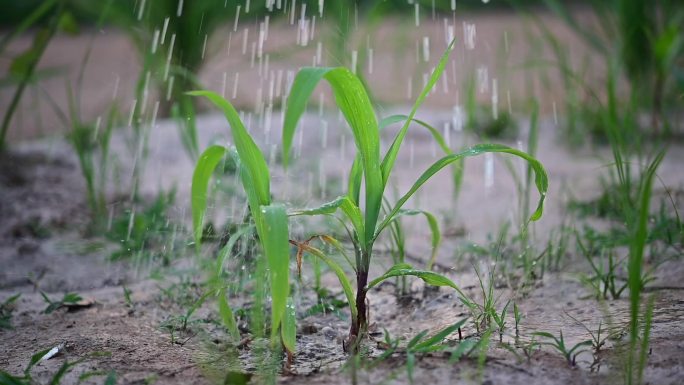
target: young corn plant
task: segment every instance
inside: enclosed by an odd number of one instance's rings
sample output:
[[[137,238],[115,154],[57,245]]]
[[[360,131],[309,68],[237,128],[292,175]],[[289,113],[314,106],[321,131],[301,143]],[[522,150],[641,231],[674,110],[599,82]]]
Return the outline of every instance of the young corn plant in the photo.
[[[384,123],[393,117],[378,122],[368,95],[359,78],[346,68],[304,68],[299,71],[293,83],[285,112],[283,134],[283,165],[287,166],[297,124],[316,85],[322,80],[326,80],[332,88],[335,100],[353,133],[357,154],[350,170],[347,194],[317,208],[295,211],[290,215],[330,215],[340,210],[350,225],[349,231],[354,250],[354,259],[351,266],[355,274],[356,294],[352,292],[352,281],[346,277],[341,267],[312,246],[294,243],[324,260],[336,274],[348,299],[352,316],[348,340],[355,349],[366,333],[368,322],[367,294],[369,290],[388,278],[406,276],[415,276],[434,286],[447,286],[456,290],[465,301],[467,297],[453,281],[431,271],[415,269],[407,263],[396,264],[376,279],[369,278],[369,267],[374,254],[374,245],[379,236],[395,221],[407,214],[403,209],[404,204],[429,180],[442,169],[465,158],[486,153],[508,153],[524,159],[530,164],[535,174],[535,183],[540,195],[537,207],[529,220],[536,220],[541,217],[548,184],[546,173],[540,162],[526,153],[506,146],[494,144],[480,144],[459,152],[446,155],[434,163],[416,180],[411,188],[381,218],[381,210],[386,188],[404,139],[418,109],[444,70],[453,46],[452,42],[439,62],[385,155],[381,157],[379,132]],[[362,184],[365,188],[365,196],[361,198]]]
[[[538,205],[530,220],[536,220],[541,217],[548,184],[546,172],[539,161],[523,152],[506,146],[494,144],[481,144],[459,152],[446,155],[434,163],[418,178],[410,189],[381,217],[381,207],[388,182],[404,138],[418,108],[439,78],[444,69],[453,46],[453,41],[443,56],[408,116],[399,118],[391,117],[378,124],[367,93],[360,79],[346,68],[304,68],[299,71],[293,83],[285,111],[283,134],[283,164],[287,166],[297,124],[316,85],[324,79],[331,85],[336,101],[352,131],[358,153],[351,167],[347,194],[317,208],[293,211],[287,214],[283,205],[275,204],[271,201],[269,171],[263,154],[256,145],[241,121],[235,108],[221,96],[209,91],[193,91],[191,95],[204,96],[223,111],[230,125],[239,159],[240,175],[260,241],[268,263],[272,300],[271,335],[274,346],[279,335],[288,352],[294,351],[294,308],[288,305],[289,289],[288,263],[289,259],[287,215],[294,216],[331,215],[340,209],[351,225],[349,232],[354,248],[354,259],[347,258],[356,276],[356,293],[354,294],[351,281],[341,266],[323,252],[306,242],[289,241],[298,247],[298,261],[303,252],[308,252],[328,265],[340,282],[350,307],[351,322],[348,340],[354,351],[358,351],[358,344],[366,334],[368,325],[367,292],[389,277],[417,276],[430,285],[452,287],[466,301],[466,296],[453,281],[432,271],[415,269],[407,263],[399,263],[377,278],[370,280],[369,271],[374,245],[380,234],[399,218],[417,212],[403,210],[404,204],[438,171],[465,158],[488,152],[513,154],[528,161],[535,172],[535,183],[540,194]],[[200,244],[203,218],[206,207],[208,182],[214,170],[227,152],[226,148],[214,145],[208,148],[200,157],[193,176],[192,192],[193,226],[197,248]],[[404,123],[384,157],[380,157],[380,130],[383,125],[403,119]],[[340,242],[329,236],[320,236],[321,240],[329,244],[346,256],[344,248]],[[362,180],[365,184],[365,197],[361,202]]]
[[[289,353],[293,353],[295,349],[295,324],[294,309],[291,305],[289,279],[289,264],[288,219],[284,205],[271,202],[270,175],[264,155],[255,143],[240,119],[238,113],[232,105],[218,94],[208,91],[193,91],[189,95],[205,97],[223,111],[229,123],[237,151],[239,175],[246,194],[250,211],[263,252],[258,266],[267,265],[270,285],[271,302],[271,348],[276,349],[281,341]],[[228,149],[218,145],[212,145],[202,153],[194,171],[191,191],[193,224],[193,231],[197,250],[199,250],[202,236],[204,216],[206,212],[208,183],[215,169],[228,153]],[[224,290],[218,290],[220,314],[232,335],[236,337],[235,321],[226,300]]]

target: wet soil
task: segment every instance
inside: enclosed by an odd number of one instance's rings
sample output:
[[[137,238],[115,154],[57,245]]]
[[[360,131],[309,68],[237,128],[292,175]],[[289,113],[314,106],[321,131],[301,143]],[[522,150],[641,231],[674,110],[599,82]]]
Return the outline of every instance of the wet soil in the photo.
[[[169,266],[134,267],[131,261],[110,261],[112,245],[101,239],[86,236],[89,219],[76,160],[63,141],[45,140],[20,144],[2,159],[0,196],[2,219],[0,266],[0,300],[21,292],[12,320],[13,330],[0,330],[0,368],[14,374],[21,373],[33,353],[65,342],[66,349],[54,358],[37,365],[32,371],[38,380],[45,383],[64,361],[87,357],[62,382],[75,383],[80,375],[89,371],[116,372],[120,383],[201,384],[219,382],[221,365],[209,364],[226,338],[218,324],[215,303],[208,302],[191,317],[197,321],[190,330],[171,333],[163,325],[186,311],[178,298],[164,293],[183,279],[199,283],[204,279],[190,255],[172,261]],[[503,346],[494,335],[482,367],[475,356],[450,364],[448,356],[437,353],[418,358],[414,374],[415,383],[560,384],[593,384],[622,383],[622,356],[619,351],[626,338],[623,334],[607,342],[597,367],[590,352],[580,354],[576,368],[571,368],[559,354],[546,346],[527,358]],[[591,337],[585,328],[597,330],[599,322],[616,330],[627,330],[628,299],[596,302],[577,277],[587,269],[577,255],[568,255],[560,272],[546,274],[533,289],[513,293],[503,285],[496,285],[500,308],[510,298],[519,305],[523,316],[519,333],[526,341],[534,331],[562,332],[570,345]],[[456,207],[448,199],[450,192],[449,177],[429,183],[415,205],[425,205],[465,233],[444,238],[437,265],[475,299],[482,298],[472,264],[455,256],[466,239],[482,241],[497,230],[496,224],[511,218],[516,208],[514,185],[503,176],[490,188],[483,187],[483,162],[475,160],[466,165],[466,184]],[[655,267],[655,278],[647,295],[655,295],[655,315],[646,378],[651,384],[677,384],[684,380],[684,332],[681,326],[684,315],[684,268],[679,257],[662,260],[655,257],[648,262]],[[409,299],[397,299],[392,283],[383,284],[369,293],[371,323],[379,335],[385,328],[394,337],[409,339],[423,330],[436,331],[470,315],[467,309],[448,290],[426,291],[420,282],[411,281]],[[342,344],[349,328],[344,308],[339,315],[316,315],[299,319],[298,352],[291,368],[279,379],[284,383],[350,383],[351,376]],[[563,223],[565,199],[558,197],[561,186],[572,186],[566,193],[589,198],[600,192],[596,171],[601,169],[601,151],[567,166],[574,155],[553,144],[553,122],[545,122],[539,156],[547,168],[552,182],[546,216],[537,228],[538,237],[543,238],[547,228]],[[342,177],[343,166],[338,167],[332,159],[351,158],[351,153],[342,154],[339,148],[315,148],[322,138],[311,125],[317,117],[305,116],[302,148],[324,165],[327,193],[313,186],[298,189],[311,173],[317,173],[302,155],[294,160],[296,165],[287,175],[274,171],[274,187],[279,199],[294,197],[305,206],[321,200],[321,195],[335,196],[335,180]],[[150,194],[163,186],[178,185],[175,220],[188,224],[187,212],[180,209],[187,200],[191,165],[188,158],[168,158],[168,148],[181,148],[177,137],[164,134],[172,122],[163,122],[151,132],[150,173],[157,174],[153,184],[142,189]],[[434,158],[433,150],[420,130],[406,137],[413,146],[413,162],[401,157],[396,182],[400,190],[408,189],[410,174],[425,168]],[[399,352],[370,369],[357,372],[359,383],[408,383],[404,355]],[[426,260],[429,231],[418,222],[407,222],[410,263],[421,266]],[[46,305],[38,291],[43,291],[53,300],[73,291],[96,302],[92,306],[43,314]],[[668,186],[681,186],[683,176],[677,167],[683,152],[671,150],[661,169],[661,177]],[[201,117],[203,142],[226,130],[219,116]],[[299,310],[316,301],[309,287],[312,273],[306,271]],[[313,225],[294,221],[291,236],[301,238]],[[380,272],[390,264],[381,244],[374,272]],[[435,125],[449,115],[435,110],[426,112]],[[473,338],[477,332],[469,321],[462,331],[463,338]],[[325,274],[322,283],[336,293],[335,277]],[[507,346],[515,346],[513,331],[509,329],[502,339]],[[368,342],[373,356],[382,353],[376,342]],[[237,307],[249,298],[237,296],[230,302]],[[484,195],[492,206],[474,206]],[[216,218],[227,210],[215,207],[210,215]],[[124,286],[132,292],[130,304],[124,298]],[[340,142],[338,135],[330,135],[331,144]],[[189,230],[180,230],[178,236],[190,237]],[[110,352],[107,356],[89,356],[96,352]],[[199,287],[192,284],[184,289],[193,292]],[[102,377],[94,377],[87,381],[98,384]],[[505,174],[502,167],[496,166],[496,175]],[[257,135],[261,143],[268,138]]]

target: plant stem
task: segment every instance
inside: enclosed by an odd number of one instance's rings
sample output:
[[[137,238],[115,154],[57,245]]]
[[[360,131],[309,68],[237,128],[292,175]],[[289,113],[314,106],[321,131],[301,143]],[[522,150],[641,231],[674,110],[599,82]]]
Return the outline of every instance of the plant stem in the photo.
[[[366,288],[368,280],[368,269],[357,271],[357,288],[356,301],[357,315],[356,319],[352,319],[349,337],[349,342],[351,343],[352,351],[357,352],[360,341],[364,338],[367,331],[367,313],[366,298],[367,290]]]

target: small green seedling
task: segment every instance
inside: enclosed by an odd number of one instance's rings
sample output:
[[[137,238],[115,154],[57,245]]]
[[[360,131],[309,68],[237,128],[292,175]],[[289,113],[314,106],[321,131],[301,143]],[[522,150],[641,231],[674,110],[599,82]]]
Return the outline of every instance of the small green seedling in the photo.
[[[423,210],[406,211],[402,207],[423,185],[442,169],[466,158],[487,153],[503,153],[518,156],[530,164],[535,175],[535,185],[540,194],[538,205],[529,220],[538,220],[541,216],[548,186],[548,179],[542,164],[527,153],[503,145],[481,144],[459,152],[446,155],[431,165],[384,216],[380,216],[386,189],[400,149],[418,108],[434,86],[444,70],[454,43],[451,42],[407,117],[390,117],[378,122],[369,97],[360,79],[348,68],[302,68],[293,81],[285,112],[283,131],[283,165],[287,166],[295,132],[308,100],[319,82],[325,79],[332,88],[335,100],[353,133],[357,154],[350,170],[348,193],[317,208],[285,212],[284,206],[272,204],[269,171],[265,158],[247,131],[234,107],[218,94],[207,91],[197,91],[190,94],[206,97],[223,111],[230,124],[240,164],[240,174],[248,199],[249,206],[269,265],[272,305],[271,327],[272,337],[276,337],[279,330],[295,330],[280,322],[289,322],[286,313],[289,291],[288,216],[334,215],[339,209],[349,223],[348,231],[353,245],[354,258],[349,260],[356,277],[356,295],[352,288],[352,282],[339,264],[317,249],[304,242],[290,241],[296,246],[322,260],[337,275],[350,307],[351,321],[348,341],[353,350],[357,351],[359,342],[366,336],[368,325],[367,292],[385,280],[393,277],[412,276],[419,277],[429,285],[450,287],[458,292],[464,302],[467,298],[457,285],[448,278],[428,270],[419,270],[405,263],[396,264],[378,278],[370,279],[369,271],[376,241],[394,220]],[[202,224],[206,206],[208,182],[215,168],[228,151],[220,146],[211,146],[200,157],[193,176],[192,195],[193,225],[197,248],[202,234]],[[380,130],[383,126],[398,121],[405,121],[384,157],[380,153]],[[294,347],[294,335],[282,335],[282,342],[290,352]],[[320,238],[336,247],[341,253],[341,243],[331,237]],[[362,189],[366,193],[362,202],[361,197]]]
[[[3,301],[0,305],[0,329],[12,329],[12,322],[11,324],[12,314],[16,307],[16,302],[22,294],[18,293],[10,297]]]
[[[559,338],[550,333],[546,332],[534,332],[533,335],[545,338],[550,342],[542,342],[541,344],[553,347],[555,349],[563,355],[569,365],[573,367],[576,366],[576,359],[579,354],[586,351],[585,347],[592,346],[592,340],[585,340],[580,342],[569,348],[565,344],[563,334],[561,329]]]
[[[416,355],[429,353],[448,349],[450,347],[445,342],[446,338],[452,334],[460,330],[468,318],[464,318],[456,323],[443,329],[434,335],[428,338],[426,338],[428,330],[424,330],[410,340],[406,347],[407,363],[407,372],[410,383],[413,383],[413,372],[415,364]]]
[[[589,248],[583,243],[579,233],[576,233],[577,244],[582,254],[588,262],[594,274],[582,277],[582,281],[593,290],[597,299],[608,299],[609,295],[613,299],[619,299],[622,293],[627,287],[627,282],[619,283],[620,279],[617,273],[619,267],[623,264],[615,256],[615,250],[611,248],[603,248],[599,253],[599,262],[594,262],[594,251]]]
[[[124,285],[123,284],[122,290],[123,288],[123,293],[124,297],[125,305],[130,308],[133,308],[134,305],[131,298],[132,291]]]
[[[515,336],[516,344],[519,340],[520,333],[519,329],[519,326],[522,319],[522,315],[518,306],[514,301],[513,305],[515,326]]]
[[[509,300],[504,307],[500,313],[498,313],[494,310],[491,314],[491,316],[497,326],[497,331],[499,335],[499,342],[502,343],[503,337],[504,332],[506,328],[506,319],[508,308],[511,302]]]
[[[31,371],[33,367],[43,360],[48,359],[54,354],[55,348],[48,348],[32,355],[30,360],[22,376],[15,376],[0,369],[0,384],[7,385],[30,385],[38,383],[31,377]],[[86,360],[91,358],[112,355],[108,352],[95,352],[87,355],[72,362],[66,360],[52,377],[48,384],[53,385],[58,385],[66,374],[70,372],[73,368]],[[115,384],[115,382],[105,382],[106,385]]]
[[[45,293],[41,291],[40,293],[44,300],[48,305],[43,311],[44,314],[49,314],[58,309],[65,306],[76,305],[84,299],[77,293],[66,293],[61,300],[56,301],[52,301]]]

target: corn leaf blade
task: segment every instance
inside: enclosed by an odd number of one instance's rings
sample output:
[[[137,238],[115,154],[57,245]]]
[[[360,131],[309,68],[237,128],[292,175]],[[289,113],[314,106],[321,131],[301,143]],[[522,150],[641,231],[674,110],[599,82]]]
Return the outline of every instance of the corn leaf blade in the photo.
[[[216,93],[209,91],[192,91],[187,94],[194,96],[203,96],[213,103],[217,107],[222,110],[229,123],[235,144],[240,160],[245,166],[248,171],[254,189],[260,205],[266,205],[270,204],[270,178],[267,164],[262,152],[255,143],[242,122],[237,112],[231,103]]]
[[[457,291],[463,298],[467,298],[461,290],[453,281],[442,275],[430,271],[418,270],[413,268],[410,264],[404,263],[398,263],[390,268],[390,269],[381,276],[373,280],[367,285],[367,289],[370,289],[388,278],[402,276],[415,276],[421,279],[426,283],[433,286],[445,286],[450,287]]]
[[[288,297],[287,304],[282,323],[281,333],[282,343],[286,350],[292,354],[296,351],[296,310],[293,302],[292,297]]]
[[[409,198],[425,183],[440,170],[448,165],[465,157],[476,156],[485,153],[508,153],[519,157],[525,160],[531,165],[535,175],[535,184],[540,195],[537,207],[530,217],[528,221],[535,221],[542,217],[543,212],[544,202],[548,188],[548,177],[542,163],[525,152],[504,145],[494,144],[480,144],[455,154],[448,155],[440,159],[431,165],[416,181],[407,193],[401,197],[393,209],[378,226],[374,236],[377,237],[399,211]]]
[[[378,219],[381,206],[383,187],[382,175],[380,171],[380,145],[378,123],[369,97],[360,79],[350,71],[344,67],[330,68],[307,67],[300,70],[294,80],[285,115],[283,131],[283,159],[287,159],[298,120],[303,112],[307,101],[316,85],[320,80],[325,79],[332,88],[336,103],[345,117],[352,131],[357,149],[360,154],[366,188],[365,211],[365,233],[366,247],[371,247],[368,243],[371,238]]]
[[[214,145],[206,149],[198,159],[197,164],[193,173],[191,191],[191,204],[193,224],[193,232],[196,248],[198,251],[201,244],[204,217],[206,212],[208,183],[215,169],[226,153],[226,149],[222,146]]]
[[[455,43],[455,38],[449,45],[431,75],[428,81],[417,99],[404,124],[395,138],[392,144],[388,150],[381,164],[382,172],[383,185],[386,185],[399,152],[400,148],[409,126],[418,109],[434,86],[443,72]]]
[[[267,206],[261,206],[261,212],[264,223],[261,231],[259,235],[261,240],[268,263],[270,280],[272,303],[271,334],[273,340],[278,333],[278,329],[283,319],[286,309],[289,292],[289,243],[288,220],[285,208],[282,204],[274,204]]]

